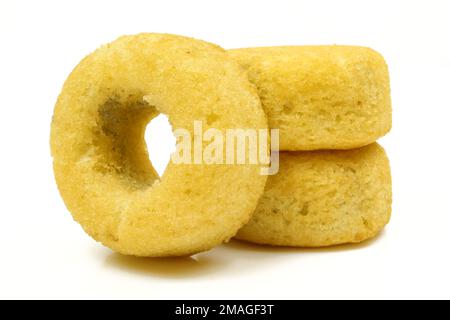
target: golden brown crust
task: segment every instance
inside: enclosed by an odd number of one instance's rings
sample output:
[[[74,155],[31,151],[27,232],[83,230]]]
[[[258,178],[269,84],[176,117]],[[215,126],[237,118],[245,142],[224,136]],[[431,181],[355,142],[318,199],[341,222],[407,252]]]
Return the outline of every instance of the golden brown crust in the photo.
[[[251,221],[238,234],[236,238],[256,243],[285,246],[318,247],[360,242],[376,236],[389,221],[391,213],[392,192],[389,162],[383,149],[377,143],[363,148],[346,151],[326,151],[282,153],[280,163],[281,167],[279,175],[269,177],[264,195],[261,200]]]
[[[141,34],[122,38],[99,49],[84,59],[75,69],[66,82],[56,105],[52,126],[51,143],[55,174],[59,189],[68,208],[87,233],[105,245],[120,253],[139,256],[176,256],[187,255],[210,249],[235,235],[238,229],[249,220],[263,191],[267,177],[260,176],[260,167],[255,165],[221,165],[211,166],[170,164],[161,180],[149,162],[144,136],[147,123],[160,112],[167,114],[174,128],[192,129],[194,120],[202,121],[205,128],[267,128],[267,121],[256,92],[241,67],[227,55],[223,49],[205,42],[179,36],[158,34]],[[213,117],[214,123],[207,122]]]
[[[364,146],[372,143],[390,131],[392,118],[389,77],[388,68],[382,56],[369,48],[344,46],[306,46],[304,47],[272,47],[229,50],[229,54],[248,71],[250,81],[256,85],[264,108],[269,120],[269,126],[273,129],[280,129],[281,150],[292,151],[330,149],[350,149]]]

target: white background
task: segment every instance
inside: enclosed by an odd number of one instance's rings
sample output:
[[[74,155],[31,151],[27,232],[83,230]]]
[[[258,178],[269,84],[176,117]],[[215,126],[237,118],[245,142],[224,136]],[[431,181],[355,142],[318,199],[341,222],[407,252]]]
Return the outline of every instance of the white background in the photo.
[[[0,171],[0,298],[144,298],[148,299],[207,298],[261,299],[342,298],[450,298],[450,183],[448,139],[450,135],[450,1],[335,0],[291,1],[286,0],[262,1],[110,1],[0,1]],[[275,45],[346,44],[370,46],[384,54],[390,66],[394,112],[394,130],[380,142],[385,146],[391,159],[394,183],[394,206],[392,222],[380,237],[366,244],[319,250],[283,249],[260,247],[233,242],[192,258],[168,259],[140,259],[121,257],[91,240],[72,219],[65,208],[54,183],[49,146],[50,123],[54,104],[65,79],[76,64],[95,48],[120,36],[141,32],[159,32],[181,34],[214,42],[226,48]],[[169,150],[167,131],[162,131],[152,145],[159,145],[161,157],[155,160],[162,169]]]

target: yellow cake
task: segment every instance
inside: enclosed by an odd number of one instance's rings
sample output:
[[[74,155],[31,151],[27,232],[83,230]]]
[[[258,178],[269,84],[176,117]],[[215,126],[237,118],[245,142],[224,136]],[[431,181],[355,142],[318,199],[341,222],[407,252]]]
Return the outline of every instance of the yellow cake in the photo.
[[[250,218],[264,189],[266,178],[260,174],[260,165],[195,165],[170,163],[161,179],[149,161],[144,135],[147,123],[161,112],[167,115],[174,129],[181,128],[189,130],[191,134],[194,121],[201,121],[205,129],[244,128],[267,129],[267,121],[255,89],[240,66],[228,56],[225,50],[206,42],[178,36],[157,34],[141,34],[134,36],[125,36],[112,43],[102,47],[84,59],[75,69],[67,80],[56,104],[51,131],[51,144],[55,175],[61,195],[73,216],[90,236],[112,249],[123,254],[152,257],[189,255],[209,249],[231,238]]]
[[[325,149],[351,149],[371,144],[391,130],[391,100],[388,68],[382,56],[373,50],[362,47],[340,46],[300,46],[298,47],[273,47],[230,50],[229,54],[247,70],[250,81],[256,85],[271,128],[280,130],[281,150],[292,151],[301,151]]]
[[[346,151],[324,151],[285,153],[281,154],[279,175],[269,177],[265,192],[250,223],[240,230],[237,236],[238,239],[260,244],[303,247],[318,247],[361,242],[377,235],[390,220],[392,198],[390,168],[388,159],[383,149],[377,143],[358,149]]]

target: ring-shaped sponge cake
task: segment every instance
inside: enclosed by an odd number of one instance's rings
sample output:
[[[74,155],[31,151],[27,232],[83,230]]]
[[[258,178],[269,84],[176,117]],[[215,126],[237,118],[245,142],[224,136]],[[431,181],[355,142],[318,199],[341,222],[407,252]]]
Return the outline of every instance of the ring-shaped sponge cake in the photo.
[[[392,115],[389,74],[387,65],[382,55],[369,48],[349,46],[295,46],[291,47],[272,47],[229,50],[229,54],[248,71],[250,81],[256,85],[271,129],[280,129],[280,150],[289,151],[302,151],[357,148],[373,143],[390,131],[392,123]]]
[[[269,177],[265,192],[252,219],[237,235],[238,239],[260,244],[300,247],[322,247],[350,243],[358,243],[374,237],[385,227],[391,218],[392,187],[389,161],[383,148],[376,143],[363,148],[343,151],[325,151],[281,153],[279,174]]]
[[[100,48],[83,60],[68,78],[56,105],[52,124],[51,145],[57,184],[68,209],[88,234],[108,247],[122,254],[153,257],[188,255],[207,250],[233,237],[240,227],[249,220],[264,189],[266,178],[260,174],[260,165],[207,165],[170,163],[161,179],[150,164],[144,137],[147,124],[161,112],[167,115],[173,127],[186,129],[193,135],[193,121],[201,121],[205,129],[247,128],[267,129],[267,121],[256,91],[250,83],[244,70],[219,47],[205,42],[179,36],[158,34],[141,34],[122,37],[112,43]]]

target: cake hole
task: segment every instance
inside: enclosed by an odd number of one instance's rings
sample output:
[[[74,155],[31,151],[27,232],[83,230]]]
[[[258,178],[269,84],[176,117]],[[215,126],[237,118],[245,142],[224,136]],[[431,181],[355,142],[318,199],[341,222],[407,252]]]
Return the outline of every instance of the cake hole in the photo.
[[[151,118],[157,114],[155,108],[141,101],[139,94],[132,94],[125,96],[113,95],[99,107],[97,124],[92,129],[93,137],[93,149],[92,153],[94,156],[93,168],[102,175],[110,175],[125,183],[129,187],[136,189],[146,188],[152,185],[158,177],[156,173],[149,164],[145,143],[142,139],[142,134]]]
[[[171,125],[167,116],[163,114],[161,114],[150,122],[146,129],[145,138],[149,154],[150,161],[160,177],[164,174],[166,168],[170,160],[172,154],[176,149],[176,140],[173,134]]]

